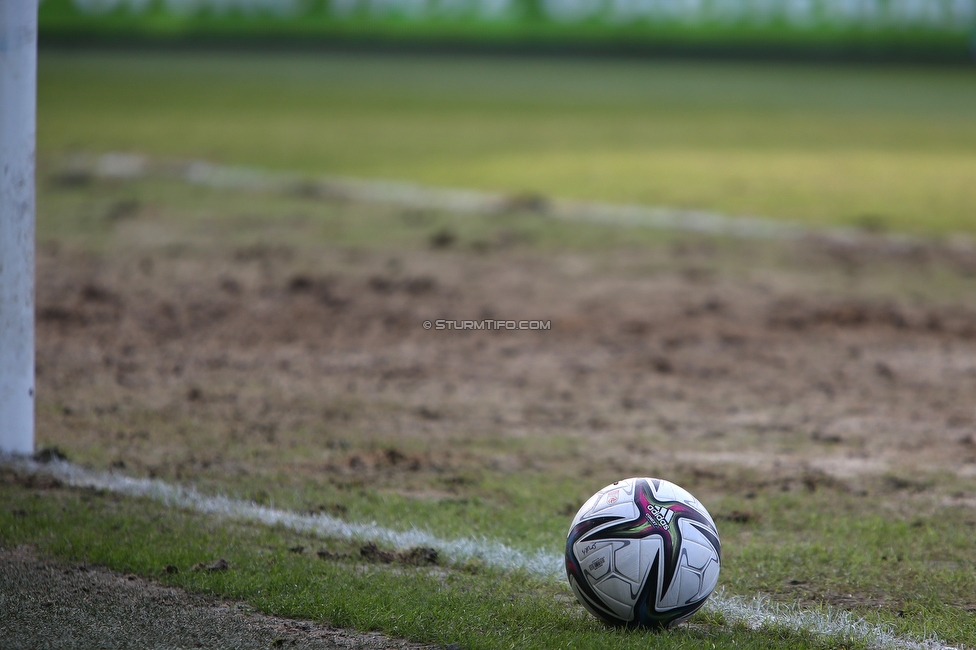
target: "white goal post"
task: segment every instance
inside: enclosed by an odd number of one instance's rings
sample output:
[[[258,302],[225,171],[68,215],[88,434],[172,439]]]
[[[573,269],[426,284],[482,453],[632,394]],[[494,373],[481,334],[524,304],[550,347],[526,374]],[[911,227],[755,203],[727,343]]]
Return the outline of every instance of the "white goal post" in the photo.
[[[34,446],[34,370],[35,176],[37,35],[38,0],[0,0],[0,454],[32,454]]]

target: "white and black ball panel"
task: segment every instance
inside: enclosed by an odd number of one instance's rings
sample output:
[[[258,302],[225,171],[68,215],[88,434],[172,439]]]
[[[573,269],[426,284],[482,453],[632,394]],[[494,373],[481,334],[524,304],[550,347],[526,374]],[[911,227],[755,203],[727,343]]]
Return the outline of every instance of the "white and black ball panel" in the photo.
[[[584,575],[589,583],[595,583],[602,579],[613,570],[613,543],[606,543],[588,553],[581,553],[579,556],[584,568]],[[585,548],[580,550],[585,552]]]
[[[701,525],[688,520],[680,520],[679,524],[682,540],[680,560],[683,566],[700,577],[700,582],[697,592],[689,597],[687,591],[682,590],[682,596],[688,596],[687,602],[693,602],[706,597],[717,587],[720,565],[720,549],[715,548],[714,540],[718,537],[708,535]]]
[[[604,602],[620,619],[629,620],[633,618],[634,603],[652,568],[654,560],[662,551],[662,545],[659,539],[650,538],[639,540],[622,540],[611,542],[610,567],[598,580],[588,580],[594,591],[603,597]]]
[[[695,509],[706,518],[713,528],[715,528],[715,524],[708,512],[698,499],[694,497],[691,493],[677,485],[666,481],[655,479],[651,486],[658,501],[681,503]]]
[[[633,497],[634,484],[629,481],[620,481],[601,490],[591,497],[580,509],[573,521],[573,527],[580,522],[598,517],[610,517],[633,518],[637,513]]]
[[[601,490],[587,501],[574,518],[567,541],[566,567],[574,593],[588,611],[611,624],[667,626],[685,619],[701,606],[716,586],[720,567],[720,547],[717,530],[703,505],[685,490],[669,482],[658,479],[636,478],[618,482]]]

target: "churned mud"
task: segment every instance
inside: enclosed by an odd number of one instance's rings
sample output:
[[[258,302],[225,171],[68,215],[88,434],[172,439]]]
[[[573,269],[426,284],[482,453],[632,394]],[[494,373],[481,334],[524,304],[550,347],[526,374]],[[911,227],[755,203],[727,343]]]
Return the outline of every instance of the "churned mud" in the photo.
[[[444,239],[438,230],[427,249],[389,251],[268,243],[210,248],[181,243],[96,254],[46,247],[38,254],[38,351],[39,441],[80,452],[85,461],[165,477],[261,472],[269,459],[335,482],[373,476],[424,496],[463,482],[471,466],[511,472],[567,465],[629,473],[670,463],[707,473],[720,465],[813,482],[888,475],[893,489],[913,489],[913,471],[976,477],[976,312],[972,260],[964,254],[951,259],[920,249],[902,255],[836,248],[815,242],[718,244],[691,240],[640,250],[588,253],[540,251],[516,245],[487,251]],[[542,330],[457,329],[463,322],[540,320]]]

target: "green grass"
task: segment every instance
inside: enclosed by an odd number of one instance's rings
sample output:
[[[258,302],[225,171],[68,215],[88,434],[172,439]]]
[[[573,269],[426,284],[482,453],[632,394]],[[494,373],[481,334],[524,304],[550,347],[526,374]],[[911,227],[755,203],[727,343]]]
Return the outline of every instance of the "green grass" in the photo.
[[[68,561],[98,564],[206,594],[244,600],[265,612],[388,633],[430,643],[457,643],[466,648],[531,647],[644,647],[681,648],[713,643],[718,647],[860,647],[860,642],[791,632],[771,626],[752,631],[708,613],[696,614],[692,624],[662,634],[606,629],[574,603],[567,587],[519,573],[500,572],[475,565],[454,566],[443,562],[435,569],[369,563],[359,559],[358,544],[299,535],[288,530],[225,522],[141,500],[121,499],[110,494],[86,490],[42,489],[18,486],[9,473],[0,490],[7,507],[0,511],[0,545],[29,544]],[[779,596],[803,598],[805,585],[814,584],[832,594],[885,601],[884,607],[865,605],[855,610],[870,621],[890,625],[900,633],[923,636],[935,630],[947,642],[965,642],[976,636],[976,619],[965,609],[973,607],[972,520],[933,514],[907,519],[869,512],[864,501],[828,492],[801,495],[764,495],[751,505],[764,516],[745,523],[719,522],[725,544],[722,584],[735,592],[750,595],[754,589]],[[209,563],[219,557],[227,558],[233,568],[224,574],[191,571],[197,563]],[[325,548],[347,559],[320,561],[314,551]],[[286,549],[302,544],[308,551],[300,556]],[[552,529],[552,524],[533,520],[530,524]],[[178,568],[176,575],[163,571],[168,564]],[[820,600],[807,596],[808,607]]]
[[[223,191],[159,179],[121,183],[99,182],[78,186],[64,186],[59,179],[60,159],[42,159],[39,169],[37,236],[41,245],[78,247],[94,253],[114,255],[137,248],[153,254],[199,254],[216,249],[241,251],[270,242],[290,249],[314,268],[323,242],[348,251],[372,251],[396,256],[399,250],[428,250],[431,237],[447,229],[457,237],[455,249],[468,254],[490,257],[495,250],[512,248],[526,255],[587,254],[600,266],[619,253],[638,253],[644,261],[633,272],[651,275],[670,272],[674,268],[673,249],[696,248],[701,243],[692,234],[648,228],[562,221],[537,213],[516,212],[496,215],[471,215],[364,204],[310,200],[300,195]],[[816,283],[816,289],[845,295],[855,291],[869,291],[890,300],[913,300],[922,294],[935,301],[969,301],[973,286],[972,278],[940,263],[909,270],[897,259],[871,259],[866,273],[852,286],[848,268],[814,268],[784,249],[761,242],[745,242],[713,237],[705,248],[722,253],[684,262],[690,269],[702,269],[740,279],[756,276],[758,267],[774,267],[774,274]],[[147,219],[119,220],[112,217],[120,206],[135,205]]]
[[[430,184],[536,193],[577,198],[701,208],[824,224],[871,225],[935,235],[957,231],[976,232],[976,78],[971,70],[559,60],[499,58],[350,55],[107,53],[46,51],[39,60],[39,156],[55,161],[68,152],[121,150],[281,169],[412,180]]]
[[[59,178],[60,161],[48,160],[39,165],[37,232],[38,242],[77,246],[99,253],[128,248],[127,237],[135,237],[137,245],[151,251],[165,249],[179,239],[180,246],[202,248],[217,245],[240,249],[272,240],[279,245],[305,250],[318,249],[323,241],[345,249],[383,250],[426,249],[432,236],[447,229],[456,236],[456,247],[477,254],[487,254],[501,242],[535,253],[575,251],[597,252],[666,245],[682,238],[681,234],[650,228],[612,227],[587,223],[569,223],[537,213],[515,212],[488,216],[447,213],[442,211],[403,209],[399,207],[310,200],[299,195],[268,193],[233,192],[190,186],[176,181],[154,180],[121,183],[103,182],[79,186],[63,186]],[[142,234],[129,232],[126,221],[111,217],[125,204],[154,215],[150,222],[159,226]]]

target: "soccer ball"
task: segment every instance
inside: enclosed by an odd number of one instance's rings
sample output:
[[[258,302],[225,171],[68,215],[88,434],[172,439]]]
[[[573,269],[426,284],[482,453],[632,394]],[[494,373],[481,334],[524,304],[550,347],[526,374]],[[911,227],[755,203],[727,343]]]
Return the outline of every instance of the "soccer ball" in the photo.
[[[568,579],[577,598],[587,610],[609,624],[666,628],[685,620],[702,606],[717,584],[720,568],[721,547],[716,526],[704,506],[687,491],[670,482],[654,478],[631,478],[613,483],[593,495],[576,514],[568,534],[565,557]]]

